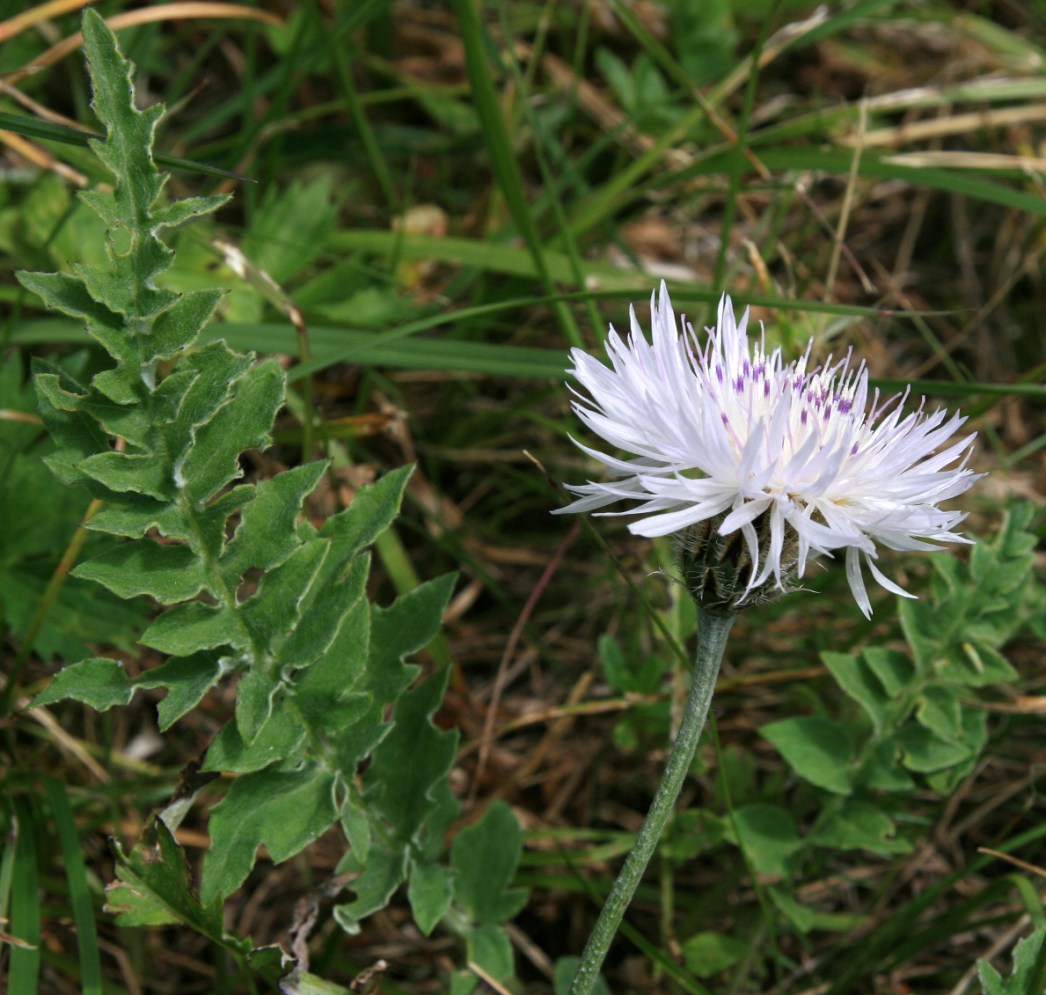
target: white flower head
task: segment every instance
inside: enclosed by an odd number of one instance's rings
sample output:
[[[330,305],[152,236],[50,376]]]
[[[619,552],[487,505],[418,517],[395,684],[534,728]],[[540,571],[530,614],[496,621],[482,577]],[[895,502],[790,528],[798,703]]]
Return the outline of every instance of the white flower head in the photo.
[[[876,580],[893,593],[911,597],[876,566],[877,544],[898,550],[938,549],[932,542],[969,542],[953,530],[965,514],[940,508],[939,503],[964,492],[982,475],[966,467],[974,435],[943,448],[966,419],[943,411],[902,413],[908,392],[882,403],[877,389],[870,398],[865,364],[852,368],[850,356],[808,371],[813,340],[800,360],[785,365],[779,348],[767,354],[764,336],[749,338],[747,310],[737,323],[729,296],[721,298],[716,328],[709,328],[704,347],[685,318],[679,327],[663,282],[658,300],[651,296],[652,342],[646,340],[632,308],[630,335],[624,341],[611,326],[607,344],[610,368],[579,349],[572,350],[573,374],[589,396],[575,391],[574,410],[587,427],[612,447],[634,455],[623,459],[573,441],[608,468],[613,480],[568,486],[579,497],[561,512],[586,512],[622,501],[633,502],[627,509],[602,514],[639,515],[628,527],[633,534],[649,537],[677,535],[685,558],[715,535],[715,564],[729,551],[744,588],[731,593],[732,608],[759,598],[771,585],[780,593],[792,577],[802,577],[810,559],[845,549],[847,577],[855,599],[866,617],[872,613],[862,574],[862,558]],[[711,561],[701,560],[700,570],[718,570]]]

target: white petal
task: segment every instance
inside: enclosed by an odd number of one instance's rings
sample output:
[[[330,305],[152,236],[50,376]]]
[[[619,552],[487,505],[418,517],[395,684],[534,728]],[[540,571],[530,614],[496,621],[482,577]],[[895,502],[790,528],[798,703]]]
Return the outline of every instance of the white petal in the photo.
[[[858,606],[866,618],[871,618],[872,610],[861,572],[859,554],[856,548],[851,547],[847,550],[846,563],[846,571],[849,584]]]
[[[896,595],[911,599],[917,599],[917,596],[908,592],[887,577],[880,571],[871,557],[866,557],[866,562],[873,576],[878,583],[887,590]]]

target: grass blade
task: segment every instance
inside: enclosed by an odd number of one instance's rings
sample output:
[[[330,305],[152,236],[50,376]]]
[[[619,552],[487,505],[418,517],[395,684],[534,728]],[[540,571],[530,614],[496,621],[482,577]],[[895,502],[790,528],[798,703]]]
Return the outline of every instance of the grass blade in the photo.
[[[11,946],[9,968],[9,991],[23,995],[35,995],[38,989],[41,928],[37,859],[35,843],[36,828],[29,805],[24,799],[15,799],[14,804],[16,816],[14,850],[14,870],[11,900],[11,933],[28,946]]]
[[[102,995],[102,985],[100,957],[94,911],[87,879],[84,859],[73,814],[64,785],[54,778],[46,777],[44,782],[46,794],[55,820],[69,888],[70,903],[76,928],[80,971],[82,995]]]
[[[552,295],[555,289],[544,260],[544,248],[532,216],[513,146],[505,124],[487,57],[487,40],[474,0],[460,0],[456,3],[466,54],[467,69],[477,110],[482,124],[495,175],[512,217],[532,256],[538,277],[547,294]],[[570,312],[562,302],[557,302],[554,309],[567,341],[574,346],[583,346],[582,338]]]

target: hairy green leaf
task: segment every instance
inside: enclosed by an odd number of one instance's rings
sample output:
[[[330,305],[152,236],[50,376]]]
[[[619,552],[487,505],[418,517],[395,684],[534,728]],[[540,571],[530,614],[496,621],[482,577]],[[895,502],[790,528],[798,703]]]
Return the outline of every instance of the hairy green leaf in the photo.
[[[243,740],[236,723],[232,722],[226,724],[210,746],[203,769],[207,771],[227,771],[237,773],[249,773],[260,770],[274,763],[296,763],[300,758],[305,743],[306,729],[295,712],[288,708],[281,708],[274,711],[260,727],[248,746]]]
[[[333,772],[315,764],[306,764],[296,771],[277,772],[264,770],[240,776],[233,783],[224,799],[211,811],[210,830],[212,843],[205,859],[201,895],[205,903],[229,895],[242,884],[254,863],[257,847],[265,845],[273,861],[278,863],[299,852],[320,835],[336,820]]]
[[[849,849],[860,849],[884,855],[910,852],[911,846],[906,840],[895,838],[896,826],[890,817],[870,803],[850,799],[843,808],[833,813],[827,821],[820,823],[810,837],[810,841],[818,845],[844,850]]]
[[[67,667],[54,677],[48,687],[33,700],[34,707],[45,705],[64,699],[71,698],[89,705],[99,711],[104,711],[116,705],[127,704],[133,696],[135,689],[124,669],[117,661],[103,658],[90,658]]]
[[[410,465],[384,475],[377,483],[363,488],[355,497],[349,509],[328,519],[321,530],[322,535],[338,540],[339,553],[343,556],[349,556],[374,542],[389,526],[399,511],[405,489],[413,469]]]
[[[912,686],[915,678],[915,669],[910,658],[896,650],[874,647],[864,651],[862,658],[878,680],[889,697],[896,698]]]
[[[886,712],[889,706],[889,697],[872,669],[864,659],[846,654],[823,652],[821,658],[841,688],[852,698],[861,705],[872,721],[877,731],[882,729],[887,718]]]
[[[356,897],[353,901],[337,905],[334,910],[335,917],[344,930],[351,935],[359,933],[361,919],[386,906],[392,895],[403,881],[407,872],[407,851],[404,847],[387,848],[383,846],[372,848],[368,855],[366,866],[350,885]],[[361,869],[361,865],[356,862],[352,852],[339,866],[339,872]]]
[[[343,800],[340,813],[341,825],[348,841],[351,853],[350,859],[360,866],[366,866],[372,838],[370,825],[366,811],[357,795],[354,786],[350,786]]]
[[[450,870],[442,865],[425,863],[418,865],[411,865],[408,898],[415,921],[423,934],[427,937],[449,909],[453,895],[452,874]]]
[[[452,574],[423,584],[415,590],[400,598],[388,609],[375,608],[371,622],[371,656],[368,664],[369,686],[378,697],[388,701],[393,700],[415,672],[401,663],[406,656],[420,649],[430,641],[439,629],[443,611],[449,599],[455,580]]]
[[[774,745],[797,774],[817,786],[836,794],[848,795],[852,787],[853,744],[846,728],[841,724],[825,716],[807,716],[787,719],[760,727],[760,733]]]
[[[962,709],[960,699],[961,690],[950,686],[931,685],[923,689],[915,698],[915,714],[917,721],[928,729],[944,738],[955,738],[962,735]]]
[[[802,845],[791,813],[779,806],[762,803],[753,803],[738,807],[726,825],[727,836],[743,849],[756,872],[778,878],[787,878],[792,869],[794,856]]]
[[[246,569],[266,570],[281,564],[299,545],[295,527],[303,500],[315,487],[328,465],[323,461],[288,470],[256,486],[253,499],[243,510],[238,526],[222,557],[222,573],[227,583],[237,585]]]
[[[0,419],[0,520],[6,525],[0,528],[0,616],[17,645],[22,647],[39,621],[39,610],[63,553],[89,506],[90,496],[84,489],[60,486],[41,458],[53,454],[53,445],[41,437],[37,426],[11,417]],[[129,649],[141,624],[144,601],[123,602],[95,584],[68,576],[34,637],[31,649],[44,661],[57,657],[74,661],[92,653],[89,647],[105,643]],[[19,362],[0,362],[0,409],[31,414],[37,408],[31,384],[24,384]],[[83,552],[89,557],[98,551],[98,541],[89,536]],[[75,365],[77,358],[68,358],[62,364]]]
[[[329,543],[323,540],[314,540],[301,546],[283,563],[266,573],[255,595],[242,604],[240,614],[253,642],[262,652],[275,658],[283,641],[293,632],[300,618],[302,603],[329,553]]]
[[[198,430],[194,446],[178,467],[186,498],[197,503],[205,501],[227,483],[241,474],[238,459],[244,449],[254,447],[264,448],[271,441],[269,434],[275,414],[283,403],[285,380],[283,372],[275,360],[269,360],[250,369],[239,382],[232,398],[214,417]]]
[[[987,742],[987,713],[977,702],[978,688],[1012,680],[1018,676],[1000,649],[1022,626],[1042,617],[1046,602],[1040,585],[1030,582],[1036,538],[1026,531],[1032,515],[1027,505],[1015,505],[1007,514],[995,538],[976,543],[967,564],[955,557],[935,557],[929,595],[919,601],[899,600],[898,609],[910,653],[879,647],[865,649],[858,657],[826,652],[822,658],[840,687],[863,707],[873,723],[866,742],[858,747],[859,767],[848,771],[851,754],[841,727],[829,728],[825,719],[790,720],[763,729],[795,771],[824,790],[851,795],[843,807],[833,807],[830,819],[819,822],[808,843],[838,849],[859,848],[885,854],[905,851],[910,844],[895,832],[894,807],[881,794],[910,792],[919,784],[939,793],[949,793],[974,769]]]
[[[140,447],[148,444],[151,424],[147,414],[141,407],[134,405],[120,405],[94,392],[87,394],[72,393],[62,388],[58,379],[51,376],[39,376],[35,384],[41,397],[46,397],[47,403],[55,410],[70,411],[80,411],[96,420],[109,434],[123,438],[132,446]]]
[[[147,541],[132,540],[112,548],[75,568],[74,575],[99,582],[123,598],[145,594],[164,604],[172,604],[193,597],[203,589],[207,580],[204,564],[195,557],[190,549],[184,546],[160,545]]]
[[[928,773],[945,769],[969,758],[973,749],[973,744],[943,738],[920,726],[908,726],[897,735],[903,751],[903,762],[909,770],[920,773]]]
[[[437,808],[437,800],[432,793],[434,788],[443,781],[452,764],[457,742],[457,731],[440,731],[431,723],[431,716],[441,700],[447,677],[445,673],[431,677],[417,688],[402,695],[397,702],[392,730],[374,750],[371,764],[364,775],[365,797],[370,805],[387,820],[393,837],[405,842],[410,840]]]
[[[135,681],[136,688],[166,688],[169,692],[157,708],[160,731],[163,731],[198,704],[208,690],[220,681],[223,671],[221,661],[215,654],[199,653],[188,657],[173,657],[160,666],[146,672]]]
[[[901,792],[910,791],[915,785],[915,781],[902,765],[900,746],[894,741],[891,730],[891,735],[870,747],[867,760],[862,766],[859,776],[859,782],[863,786],[876,791]]]
[[[497,923],[515,916],[527,902],[527,889],[510,888],[522,853],[522,830],[510,807],[502,801],[495,801],[480,821],[462,830],[456,836],[451,849],[451,864],[454,870],[454,900],[476,924]]]
[[[272,716],[274,701],[282,683],[280,678],[270,672],[262,663],[256,662],[254,666],[241,678],[237,687],[237,694],[235,714],[237,731],[244,744],[249,747]]]
[[[300,604],[300,621],[281,644],[280,657],[285,669],[296,670],[308,667],[311,675],[321,682],[334,668],[344,677],[346,665],[352,665],[361,657],[354,647],[344,657],[330,653],[331,645],[338,637],[351,611],[364,596],[370,559],[366,556],[358,556],[351,561],[347,571],[340,576],[334,555],[327,555],[322,563],[313,583]],[[325,544],[327,540],[313,540],[319,544]]]
[[[142,644],[162,652],[178,656],[187,656],[201,650],[227,645],[242,646],[245,642],[242,631],[238,629],[231,613],[225,607],[207,605],[197,602],[189,602],[164,612],[143,634],[140,639]]]
[[[476,964],[497,981],[502,982],[512,977],[514,972],[514,961],[511,943],[505,931],[498,925],[489,922],[467,931],[465,935],[468,960]]]
[[[45,458],[45,462],[63,485],[70,486],[84,482],[85,478],[78,466],[83,460],[95,454],[107,451],[109,447],[106,434],[96,421],[84,412],[64,410],[51,404],[47,392],[38,392],[39,410],[55,445],[55,452]],[[64,391],[82,393],[84,389],[63,370],[39,358],[33,358],[33,369],[37,379],[42,377]]]
[[[111,491],[118,492],[132,492],[149,496],[161,501],[172,499],[174,492],[174,482],[168,469],[151,454],[145,455],[107,452],[91,456],[79,464],[79,469]]]

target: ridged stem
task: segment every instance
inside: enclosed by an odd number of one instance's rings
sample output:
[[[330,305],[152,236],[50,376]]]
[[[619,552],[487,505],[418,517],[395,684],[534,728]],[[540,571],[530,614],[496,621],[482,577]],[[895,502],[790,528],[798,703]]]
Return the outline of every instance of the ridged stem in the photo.
[[[648,813],[634,844],[604,904],[586,947],[568,995],[590,995],[598,979],[600,969],[621,922],[674,808],[687,774],[691,766],[706,719],[729,633],[735,616],[731,614],[708,614],[698,605],[699,637],[692,683],[679,730],[667,762],[664,774]]]

